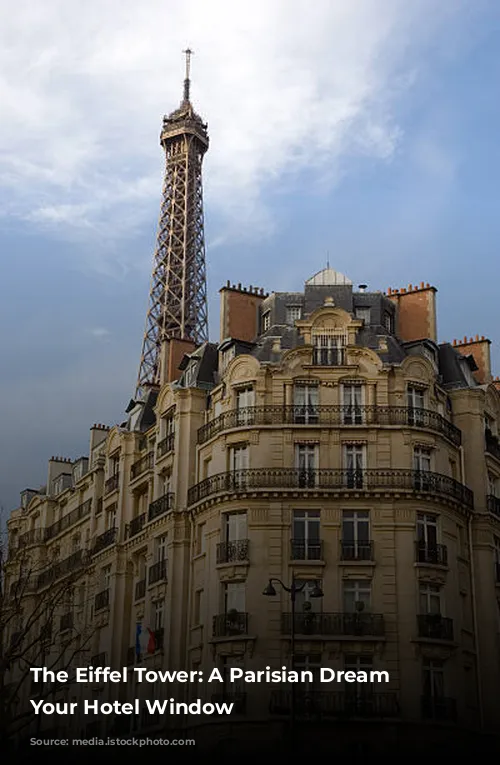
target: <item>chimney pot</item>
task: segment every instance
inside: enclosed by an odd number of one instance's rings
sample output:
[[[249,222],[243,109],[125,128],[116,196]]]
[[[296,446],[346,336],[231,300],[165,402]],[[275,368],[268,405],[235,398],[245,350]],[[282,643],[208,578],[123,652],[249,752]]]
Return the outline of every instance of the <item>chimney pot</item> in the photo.
[[[475,338],[477,343],[478,340],[479,342],[479,336],[477,333]]]
[[[420,288],[423,289],[424,289],[424,285],[425,287],[423,280],[420,285]]]
[[[408,286],[408,290],[410,293],[413,289],[413,288],[412,284],[409,284]]]
[[[485,336],[483,336],[485,335],[481,336],[481,340],[484,341],[485,340]]]

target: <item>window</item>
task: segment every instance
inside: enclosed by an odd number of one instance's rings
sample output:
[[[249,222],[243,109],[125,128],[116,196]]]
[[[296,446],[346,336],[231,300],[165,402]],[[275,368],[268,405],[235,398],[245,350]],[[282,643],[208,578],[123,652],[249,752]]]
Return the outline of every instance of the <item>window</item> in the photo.
[[[155,632],[163,629],[164,625],[164,600],[152,602],[152,618],[153,628]]]
[[[442,699],[444,696],[444,667],[443,662],[438,660],[426,659],[423,664],[423,695],[427,698],[431,698]]]
[[[194,626],[202,624],[202,611],[203,593],[203,589],[197,589],[194,594],[193,615],[193,622]]]
[[[364,420],[363,411],[364,388],[362,384],[357,383],[347,383],[342,385],[342,420],[345,425],[355,425],[362,424]]]
[[[111,565],[106,565],[108,566],[103,567],[101,571],[101,575],[102,589],[105,590],[109,589],[111,581]]]
[[[309,383],[297,383],[293,389],[293,397],[294,413],[293,422],[299,424],[316,424],[318,421],[318,385]]]
[[[184,383],[185,387],[194,387],[196,384],[196,379],[198,368],[198,359],[193,359],[195,360],[190,361],[184,375]]]
[[[320,613],[322,609],[322,602],[323,598],[311,597],[311,593],[322,584],[320,580],[315,579],[313,580],[306,580],[305,585],[301,591],[296,593],[296,613],[298,618],[300,619],[302,614],[312,612]]]
[[[345,331],[333,330],[328,332],[324,329],[322,333],[313,333],[313,343],[314,347],[313,360],[313,364],[321,366],[337,366],[345,363],[345,350],[347,343],[347,338]]]
[[[286,323],[289,325],[294,326],[295,321],[300,320],[302,313],[302,309],[300,305],[293,305],[287,306],[286,313]]]
[[[388,312],[384,312],[383,321],[383,325],[387,332],[391,333],[391,335],[394,331],[394,323],[392,314]]]
[[[231,447],[229,456],[230,464],[230,470],[232,473],[233,488],[241,488],[245,486],[247,478],[246,470],[248,469],[249,463],[249,451],[247,445]]]
[[[262,315],[262,331],[265,332],[269,330],[271,325],[271,313],[272,312],[268,311]]]
[[[292,560],[321,560],[322,556],[320,536],[320,511],[295,511],[293,517]]]
[[[499,482],[497,477],[491,474],[488,474],[488,491],[490,495],[494,497],[498,497],[498,488]]]
[[[353,613],[365,611],[369,611],[371,607],[371,582],[368,580],[345,580],[343,586],[343,605],[345,613]]]
[[[300,488],[314,487],[316,483],[317,451],[317,444],[297,444],[295,448],[295,463],[298,474],[298,483]]]
[[[80,548],[81,544],[81,535],[78,533],[72,537],[71,544],[72,551],[73,553],[77,552]]]
[[[236,391],[237,425],[247,425],[252,424],[253,420],[254,395],[254,391],[252,387],[246,387]]]
[[[167,534],[159,536],[155,540],[155,560],[158,564],[158,562],[163,561],[167,559]]]
[[[446,548],[438,543],[438,516],[426,513],[419,513],[417,516],[417,561],[423,563],[437,563],[446,566],[447,560]]]
[[[370,524],[369,511],[344,511],[342,521],[342,556],[343,560],[371,560]]]
[[[346,484],[348,488],[363,488],[363,472],[365,468],[366,458],[365,459],[366,447],[362,444],[345,444],[343,452],[344,458],[344,465]]]
[[[365,325],[369,325],[371,320],[371,311],[370,307],[355,307],[355,318],[363,320]]]
[[[206,523],[199,523],[196,528],[196,554],[198,555],[202,554],[206,552]]]
[[[245,612],[245,582],[228,582],[223,585],[223,605],[224,613],[228,614],[232,612],[236,612],[241,613]]]
[[[414,489],[422,491],[428,491],[431,487],[430,475],[426,475],[431,471],[431,449],[426,447],[415,447],[413,454],[414,484]]]
[[[408,385],[407,390],[408,423],[410,425],[424,425],[425,394],[424,388],[412,385]]]
[[[160,487],[161,495],[169,494],[172,489],[172,476],[170,471],[160,474]]]
[[[372,683],[347,683],[345,690],[346,702],[347,711],[357,714],[367,714],[374,702],[373,695],[374,689]],[[344,661],[344,670],[354,672],[365,672],[368,674],[373,671],[373,660],[371,656],[355,655],[346,655]]]
[[[314,654],[304,655],[298,654],[295,658],[295,668],[297,672],[307,671],[311,672],[313,676],[313,680],[306,679],[305,682],[300,685],[300,688],[303,692],[320,691],[322,686],[320,682],[321,654]]]
[[[116,525],[117,506],[115,502],[106,510],[106,529],[108,530],[113,529]]]
[[[247,539],[247,515],[246,511],[241,513],[234,513],[226,514],[225,519],[225,542],[233,542]]]
[[[230,670],[233,668],[238,668],[243,669],[244,663],[243,656],[222,656],[222,663],[223,691],[222,689],[223,700],[235,700],[235,697],[242,697],[244,694],[244,685],[241,678],[231,681],[231,675]]]
[[[110,457],[109,472],[109,476],[114,476],[119,474],[119,466],[120,458],[119,453]]]
[[[234,344],[227,348],[221,352],[221,364],[220,373],[224,372],[227,367],[232,359],[235,358],[236,352],[236,347]]]
[[[419,613],[423,615],[437,615],[441,614],[441,588],[437,585],[426,583],[421,583],[419,589]]]

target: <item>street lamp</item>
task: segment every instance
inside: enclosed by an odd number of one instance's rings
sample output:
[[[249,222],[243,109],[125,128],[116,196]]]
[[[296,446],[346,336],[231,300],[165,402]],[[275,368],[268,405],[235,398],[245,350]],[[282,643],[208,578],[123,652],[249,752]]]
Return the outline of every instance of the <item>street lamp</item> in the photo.
[[[291,610],[291,670],[295,671],[295,611],[296,595],[304,590],[308,583],[308,580],[297,580],[293,574],[290,586],[285,585],[280,579],[275,578],[269,579],[268,584],[263,591],[263,595],[270,597],[276,596],[277,593],[273,583],[279,584],[284,591],[290,594]],[[291,707],[290,724],[292,737],[294,733],[295,723],[295,703],[296,699],[295,692],[295,683],[292,682],[291,689]],[[309,598],[322,598],[324,593],[316,581],[315,584],[309,594]]]

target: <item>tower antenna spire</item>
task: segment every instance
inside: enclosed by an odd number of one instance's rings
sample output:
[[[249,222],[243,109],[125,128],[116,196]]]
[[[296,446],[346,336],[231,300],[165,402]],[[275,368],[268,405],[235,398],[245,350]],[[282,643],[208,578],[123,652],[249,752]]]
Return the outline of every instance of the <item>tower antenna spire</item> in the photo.
[[[189,102],[190,98],[190,77],[191,57],[194,52],[189,48],[183,51],[186,57],[185,68],[184,91],[184,102]]]

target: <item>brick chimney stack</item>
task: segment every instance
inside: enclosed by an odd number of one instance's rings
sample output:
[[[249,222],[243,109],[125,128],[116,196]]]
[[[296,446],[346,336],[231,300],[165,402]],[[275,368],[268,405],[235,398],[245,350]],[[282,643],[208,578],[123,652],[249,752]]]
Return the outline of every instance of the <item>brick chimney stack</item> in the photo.
[[[389,288],[385,296],[396,305],[396,334],[404,342],[409,342],[426,339],[437,342],[436,295],[437,289],[427,283],[421,282],[419,287],[409,284],[408,288],[396,289]]]
[[[262,288],[254,287],[242,287],[241,284],[233,285],[229,282],[220,290],[221,299],[220,312],[220,341],[230,338],[252,343],[256,340],[259,330],[259,308],[262,302],[268,295]]]
[[[476,380],[479,384],[486,384],[492,382],[490,350],[491,341],[483,336],[476,335],[475,338],[470,337],[469,340],[466,336],[461,340],[453,340],[453,347],[464,356],[472,355],[479,370],[473,373]]]
[[[160,358],[160,385],[180,379],[181,374],[179,366],[185,354],[192,354],[196,348],[195,343],[189,339],[171,338],[164,338],[162,342]]]

